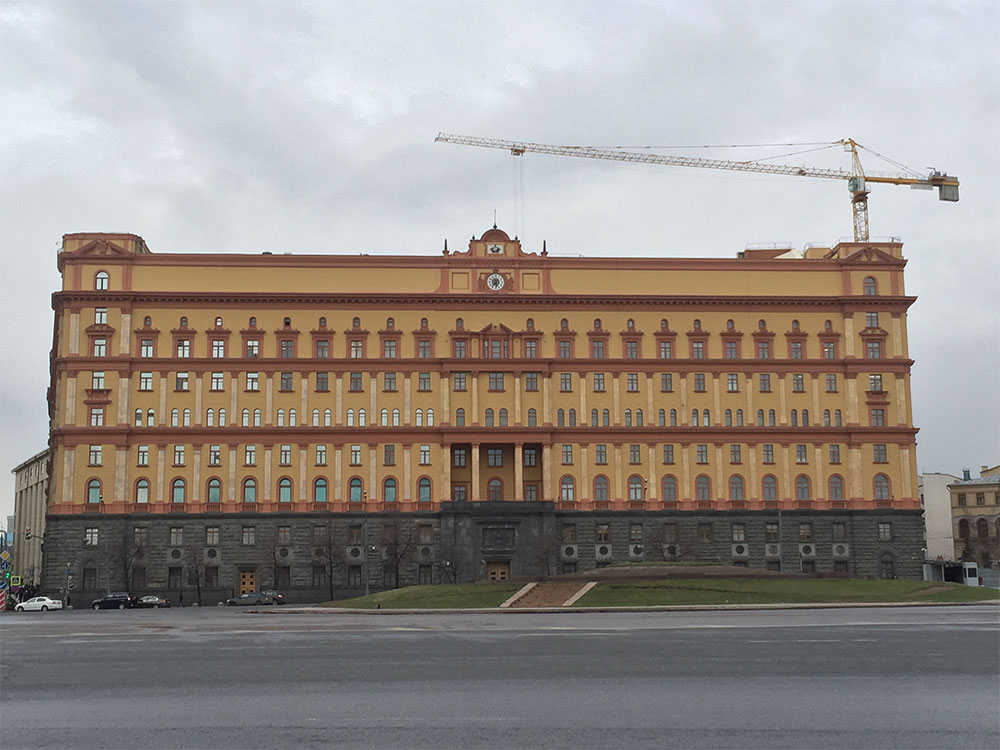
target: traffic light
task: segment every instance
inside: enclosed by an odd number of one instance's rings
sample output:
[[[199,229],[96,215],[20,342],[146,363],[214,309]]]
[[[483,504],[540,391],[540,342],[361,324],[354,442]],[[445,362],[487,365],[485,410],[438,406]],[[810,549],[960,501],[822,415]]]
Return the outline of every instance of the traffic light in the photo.
[[[9,570],[5,570],[4,573],[5,580],[9,580],[11,577],[11,571]]]
[[[31,536],[31,529],[32,528],[28,527],[25,530],[25,541],[30,540]]]

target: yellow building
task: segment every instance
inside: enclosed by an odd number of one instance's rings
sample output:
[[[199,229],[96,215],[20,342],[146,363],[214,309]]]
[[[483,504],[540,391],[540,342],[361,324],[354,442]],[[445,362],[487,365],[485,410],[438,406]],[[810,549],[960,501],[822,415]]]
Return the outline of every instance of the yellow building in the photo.
[[[1000,465],[991,468],[983,465],[978,478],[972,477],[969,469],[963,469],[963,478],[948,485],[954,534],[954,560],[976,561],[983,568],[995,567],[1000,558]]]
[[[919,576],[922,537],[910,399],[904,261],[897,243],[847,243],[808,250],[802,258],[779,250],[747,250],[734,259],[550,257],[493,227],[459,253],[395,256],[153,254],[138,235],[66,234],[59,262],[64,287],[54,295],[55,333],[50,394],[52,475],[46,548],[73,555],[84,591],[115,587],[224,591],[275,585],[307,597],[367,585],[531,575],[641,559],[714,560],[797,571]],[[45,563],[57,578],[63,563]]]

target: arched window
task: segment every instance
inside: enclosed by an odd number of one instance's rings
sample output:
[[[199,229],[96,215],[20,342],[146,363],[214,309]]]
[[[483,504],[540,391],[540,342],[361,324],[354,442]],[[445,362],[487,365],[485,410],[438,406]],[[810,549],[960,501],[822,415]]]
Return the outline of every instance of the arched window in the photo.
[[[324,426],[328,427],[332,426],[332,409],[324,409]]]
[[[389,426],[389,412],[387,408],[383,408],[380,413],[380,422],[381,426],[386,427],[384,426]]]
[[[457,330],[462,330],[464,326],[464,322],[462,318],[457,318],[455,324],[456,331]]]
[[[808,477],[804,475],[797,476],[795,484],[796,488],[796,499],[802,501],[811,500],[811,490],[810,481]]]
[[[221,502],[222,484],[220,479],[216,478],[210,478],[207,484],[207,499],[209,503],[216,503]]]
[[[790,426],[798,426],[798,413],[796,409],[792,409],[790,413]]]
[[[170,418],[171,426],[175,427],[179,426],[180,420],[180,414],[179,409],[173,408],[170,413]]]
[[[831,427],[831,414],[829,409],[825,409],[823,412],[823,427]]]
[[[490,427],[495,425],[495,414],[493,408],[487,408],[485,412],[485,426]]]
[[[297,414],[295,409],[289,409],[288,415],[289,417],[289,427],[295,427],[297,423]]]
[[[321,477],[315,480],[313,490],[313,502],[327,502],[328,498],[328,484],[326,479]]]
[[[704,409],[702,414],[702,418],[703,426],[709,427],[711,423],[710,416],[710,412],[708,409]]]
[[[709,478],[704,475],[699,475],[696,480],[696,500],[701,501],[709,501],[711,498],[711,483]]]
[[[135,488],[135,502],[138,504],[147,504],[149,500],[150,484],[148,480],[144,478],[140,478],[136,483]]]
[[[810,423],[809,420],[809,413],[808,409],[802,409],[802,427],[808,427]]]
[[[834,426],[838,427],[842,427],[842,413],[840,409],[836,409],[834,413]]]
[[[489,480],[487,487],[487,499],[491,502],[500,502],[503,498],[503,494],[502,481],[496,477]]]
[[[171,501],[174,503],[184,503],[186,499],[186,484],[184,479],[179,478],[172,480],[171,487]]]
[[[628,485],[629,501],[638,502],[643,500],[643,484],[642,480],[639,476],[633,475],[628,478]]]
[[[430,502],[432,492],[431,481],[428,477],[423,477],[418,480],[418,502]]]
[[[354,426],[354,409],[348,409],[346,413],[346,426]]]
[[[987,540],[989,537],[989,527],[986,519],[981,518],[976,522],[977,536],[978,540]]]
[[[843,489],[843,479],[838,475],[834,475],[829,478],[829,500],[844,500]]]
[[[570,502],[575,501],[575,483],[573,477],[569,476],[564,476],[560,481],[560,499],[564,502]]]
[[[970,529],[968,521],[965,519],[961,519],[959,522],[959,538],[963,540],[968,540],[970,533]]]
[[[662,330],[667,330],[669,327],[667,319],[661,319],[660,324],[661,331]]]
[[[560,320],[560,328],[564,330],[568,329],[568,320],[564,318]]]
[[[388,317],[386,321],[386,329],[389,330],[393,330],[394,328],[394,318],[390,317]]]
[[[188,326],[188,318],[185,316],[181,316],[180,319],[180,328],[187,328]]]
[[[624,426],[628,427],[632,427],[632,413],[630,409],[626,409],[624,413]]]
[[[777,499],[777,479],[772,475],[765,475],[762,480],[762,496],[764,500],[770,500],[772,501]]]
[[[529,330],[533,330],[534,328],[534,322],[532,318],[528,318],[526,321],[526,329]]]
[[[277,409],[276,422],[277,426],[281,427],[285,425],[285,414],[284,409]]]
[[[602,325],[601,320],[598,318],[594,320],[594,330],[601,330]]]
[[[662,427],[666,427],[666,413],[665,409],[658,409],[658,426]]]
[[[250,316],[252,317],[249,317],[248,327],[251,329],[255,329],[257,326],[257,320],[255,316]]]
[[[537,410],[531,407],[528,411],[528,426],[531,427],[537,426]]]
[[[662,500],[666,502],[677,502],[676,478],[672,475],[667,475],[662,478],[661,484],[662,494]]]
[[[253,410],[253,426],[257,427],[261,426],[262,413],[260,409],[258,408]]]
[[[728,427],[732,426],[732,410],[727,408],[724,412],[724,425]]]
[[[669,424],[672,428],[677,426],[677,413],[676,409],[671,409],[669,415],[670,413],[670,420]]]
[[[577,424],[577,414],[576,409],[572,408],[568,412],[568,423],[570,427],[575,427]]]
[[[320,426],[320,410],[317,408],[312,410],[312,426],[316,427]]]
[[[635,423],[637,427],[642,427],[644,424],[644,420],[643,413],[642,409],[636,409],[635,415],[636,419]],[[572,417],[576,410],[571,410],[571,415]],[[571,420],[571,424],[575,424],[575,420]]]
[[[397,499],[397,483],[395,478],[390,477],[385,479],[383,486],[383,500],[388,503],[394,503]]]
[[[143,321],[144,327],[148,328],[152,326],[152,321],[151,316],[145,316]]]
[[[889,478],[884,474],[876,474],[874,478],[874,498],[877,500],[890,500],[890,487]]]
[[[109,290],[109,274],[104,271],[99,271],[95,276],[95,284],[94,288],[97,290]]]
[[[765,425],[764,411],[760,408],[757,412],[757,426],[762,427]]]
[[[358,426],[362,427],[366,427],[366,409],[358,409]]]
[[[363,496],[363,487],[362,480],[357,477],[352,477],[349,482],[349,502],[356,503],[362,502]]]
[[[292,500],[292,480],[286,477],[280,479],[278,483],[278,500],[282,503],[290,503]]]
[[[595,427],[599,426],[599,413],[598,409],[591,409],[591,426]]]
[[[738,475],[734,475],[730,477],[729,486],[730,500],[736,501],[740,501],[744,500],[744,482],[742,477]]]
[[[561,408],[557,410],[557,426],[561,427],[565,426],[566,421],[565,418],[565,410]],[[491,410],[487,410],[487,416],[489,420]],[[487,422],[488,427],[492,422]]]
[[[791,323],[792,330],[795,331],[799,331],[799,322],[797,319],[793,319]]]
[[[421,318],[420,323],[421,330],[422,329],[427,329],[429,324],[429,322],[427,318]]]
[[[147,427],[151,427],[154,426],[155,420],[155,415],[153,409],[148,409],[146,413]]]
[[[226,410],[223,408],[219,408],[219,421],[218,423],[220,427],[226,427]]]
[[[214,426],[214,409],[208,408],[206,414],[206,426]]]
[[[767,327],[766,322],[763,318],[758,321],[758,330],[767,330]]]
[[[465,412],[464,408],[459,408],[456,410],[455,421],[456,426],[465,426]]]
[[[508,426],[508,410],[505,408],[501,408],[499,411],[499,426],[504,427]]]
[[[143,409],[136,409],[134,415],[135,427],[142,427],[143,423]]]
[[[700,319],[695,319],[693,322],[693,330],[698,331],[702,330],[701,329],[701,323]]]
[[[737,409],[736,414],[736,426],[740,427],[744,426],[744,413],[742,409]]]
[[[327,321],[326,317],[325,317],[320,316],[318,320],[318,327],[321,329],[325,329],[327,326]]]
[[[255,478],[248,478],[244,480],[242,488],[242,502],[247,503],[255,503],[257,496],[257,486]]]
[[[609,409],[604,409],[602,412],[602,426],[610,426],[610,413]]]
[[[427,426],[431,427],[434,426],[434,409],[428,409],[426,415]]]
[[[695,427],[699,426],[699,411],[693,408],[691,416],[691,425]]]
[[[354,329],[359,329],[361,326],[361,322],[359,317],[354,317],[352,321],[352,325]]]
[[[185,408],[182,413],[182,422],[183,426],[187,427],[191,425],[191,411],[189,408]]]
[[[863,292],[864,296],[877,296],[877,283],[874,277],[869,276],[864,279],[863,286]]]
[[[594,501],[608,501],[609,497],[608,491],[609,487],[608,479],[603,476],[597,476],[594,480]]]
[[[392,410],[392,426],[396,427],[400,425],[400,411],[397,407]]]
[[[423,426],[423,413],[422,409],[416,409],[414,413],[414,422],[415,426]]]
[[[768,409],[768,426],[772,426],[772,427],[776,425],[776,413],[774,409]]]

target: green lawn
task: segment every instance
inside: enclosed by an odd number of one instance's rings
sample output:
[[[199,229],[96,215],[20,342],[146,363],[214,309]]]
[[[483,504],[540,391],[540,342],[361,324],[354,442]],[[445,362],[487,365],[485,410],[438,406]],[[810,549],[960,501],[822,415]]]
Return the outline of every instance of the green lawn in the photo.
[[[496,608],[524,585],[523,583],[492,583],[490,584],[449,584],[414,586],[393,590],[356,598],[326,603],[322,606],[353,608],[375,608],[379,605],[387,609],[415,609],[419,608],[438,609]]]
[[[1000,599],[1000,590],[968,587],[958,584],[907,580],[823,579],[796,579],[766,578],[762,579],[684,579],[653,581],[620,581],[600,583],[577,602],[575,607],[603,607],[628,606],[807,603],[947,602],[962,602]]]

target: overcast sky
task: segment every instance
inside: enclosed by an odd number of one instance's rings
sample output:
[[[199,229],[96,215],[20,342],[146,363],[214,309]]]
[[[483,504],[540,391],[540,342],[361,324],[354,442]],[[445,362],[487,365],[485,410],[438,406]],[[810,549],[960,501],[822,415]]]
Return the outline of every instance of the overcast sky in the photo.
[[[920,296],[908,318],[919,470],[952,472],[1000,463],[1000,233],[999,3],[995,2],[472,2],[2,2],[0,6],[0,224],[2,243],[3,366],[0,370],[0,464],[5,472],[46,447],[48,366],[58,245],[66,232],[131,232],[143,236],[153,252],[294,252],[439,254],[445,237],[455,250],[496,222],[536,251],[544,239],[553,254],[733,257],[750,242],[831,243],[851,234],[850,205],[845,183],[527,155],[433,143],[438,131],[561,144],[648,146],[827,143],[847,137],[922,173],[931,165],[961,178],[961,203],[940,203],[935,193],[875,185],[870,196],[871,235],[903,238],[907,293]],[[802,152],[805,147],[674,150],[683,155],[746,159]],[[774,161],[848,168],[846,153],[830,148]],[[12,510],[13,475],[0,480],[0,526]],[[896,170],[866,153],[868,170]]]

